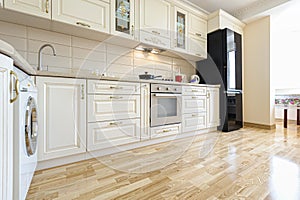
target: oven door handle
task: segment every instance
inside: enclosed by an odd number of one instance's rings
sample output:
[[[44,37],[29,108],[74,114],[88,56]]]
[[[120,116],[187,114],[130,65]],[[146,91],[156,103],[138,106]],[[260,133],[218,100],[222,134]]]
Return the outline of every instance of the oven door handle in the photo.
[[[180,97],[183,95],[179,94],[160,94],[157,93],[153,94],[153,96],[158,97]]]

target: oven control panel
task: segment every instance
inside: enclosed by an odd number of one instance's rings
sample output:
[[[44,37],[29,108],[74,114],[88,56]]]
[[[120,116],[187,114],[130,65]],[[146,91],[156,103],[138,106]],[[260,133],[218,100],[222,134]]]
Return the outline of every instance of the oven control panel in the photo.
[[[178,94],[182,93],[182,86],[177,85],[161,84],[151,84],[151,93],[180,93]]]

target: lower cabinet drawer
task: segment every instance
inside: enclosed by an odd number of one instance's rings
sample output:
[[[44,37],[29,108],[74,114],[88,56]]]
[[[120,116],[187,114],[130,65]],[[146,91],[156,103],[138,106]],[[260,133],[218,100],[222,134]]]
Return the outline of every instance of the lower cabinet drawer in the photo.
[[[205,96],[183,96],[182,99],[182,112],[183,114],[199,112],[206,112],[207,106],[207,97]]]
[[[207,126],[207,120],[206,113],[193,113],[191,114],[184,114],[182,120],[182,131],[185,132],[198,131],[196,130],[205,129]]]
[[[174,125],[170,125],[158,127],[151,128],[151,139],[162,137],[173,135],[176,135],[181,133],[181,124],[178,124]]]
[[[116,120],[134,118],[139,118],[140,116],[140,95],[88,95],[88,122],[96,122],[101,121]]]
[[[140,141],[140,119],[130,119],[128,120],[123,120],[113,121],[94,123],[88,123],[87,150],[89,151],[98,150],[117,146],[121,145],[128,144]]]

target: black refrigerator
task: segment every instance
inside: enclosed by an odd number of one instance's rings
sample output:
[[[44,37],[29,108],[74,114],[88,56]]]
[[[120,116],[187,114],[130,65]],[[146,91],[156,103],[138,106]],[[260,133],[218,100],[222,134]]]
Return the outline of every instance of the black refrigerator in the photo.
[[[207,35],[207,48],[208,58],[204,60],[197,62],[197,72],[201,78],[201,83],[212,84],[221,84],[220,95],[220,113],[221,125],[218,129],[227,132],[237,130],[243,127],[243,110],[242,97],[243,93],[242,82],[242,39],[241,35],[229,29],[224,29],[222,30],[218,30]]]

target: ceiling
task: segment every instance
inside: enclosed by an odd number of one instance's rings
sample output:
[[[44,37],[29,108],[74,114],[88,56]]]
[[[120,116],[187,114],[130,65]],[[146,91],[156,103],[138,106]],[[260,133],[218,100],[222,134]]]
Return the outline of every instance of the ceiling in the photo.
[[[211,13],[221,8],[222,9],[230,13],[234,13],[233,12],[242,8],[244,8],[257,1],[259,0],[187,0],[197,5],[203,9]]]
[[[296,2],[300,1],[298,0],[183,0],[191,3],[198,6],[209,13],[213,12],[219,9],[225,10],[227,12],[241,20],[245,22],[246,22],[269,11],[273,9],[281,6],[287,3]]]

